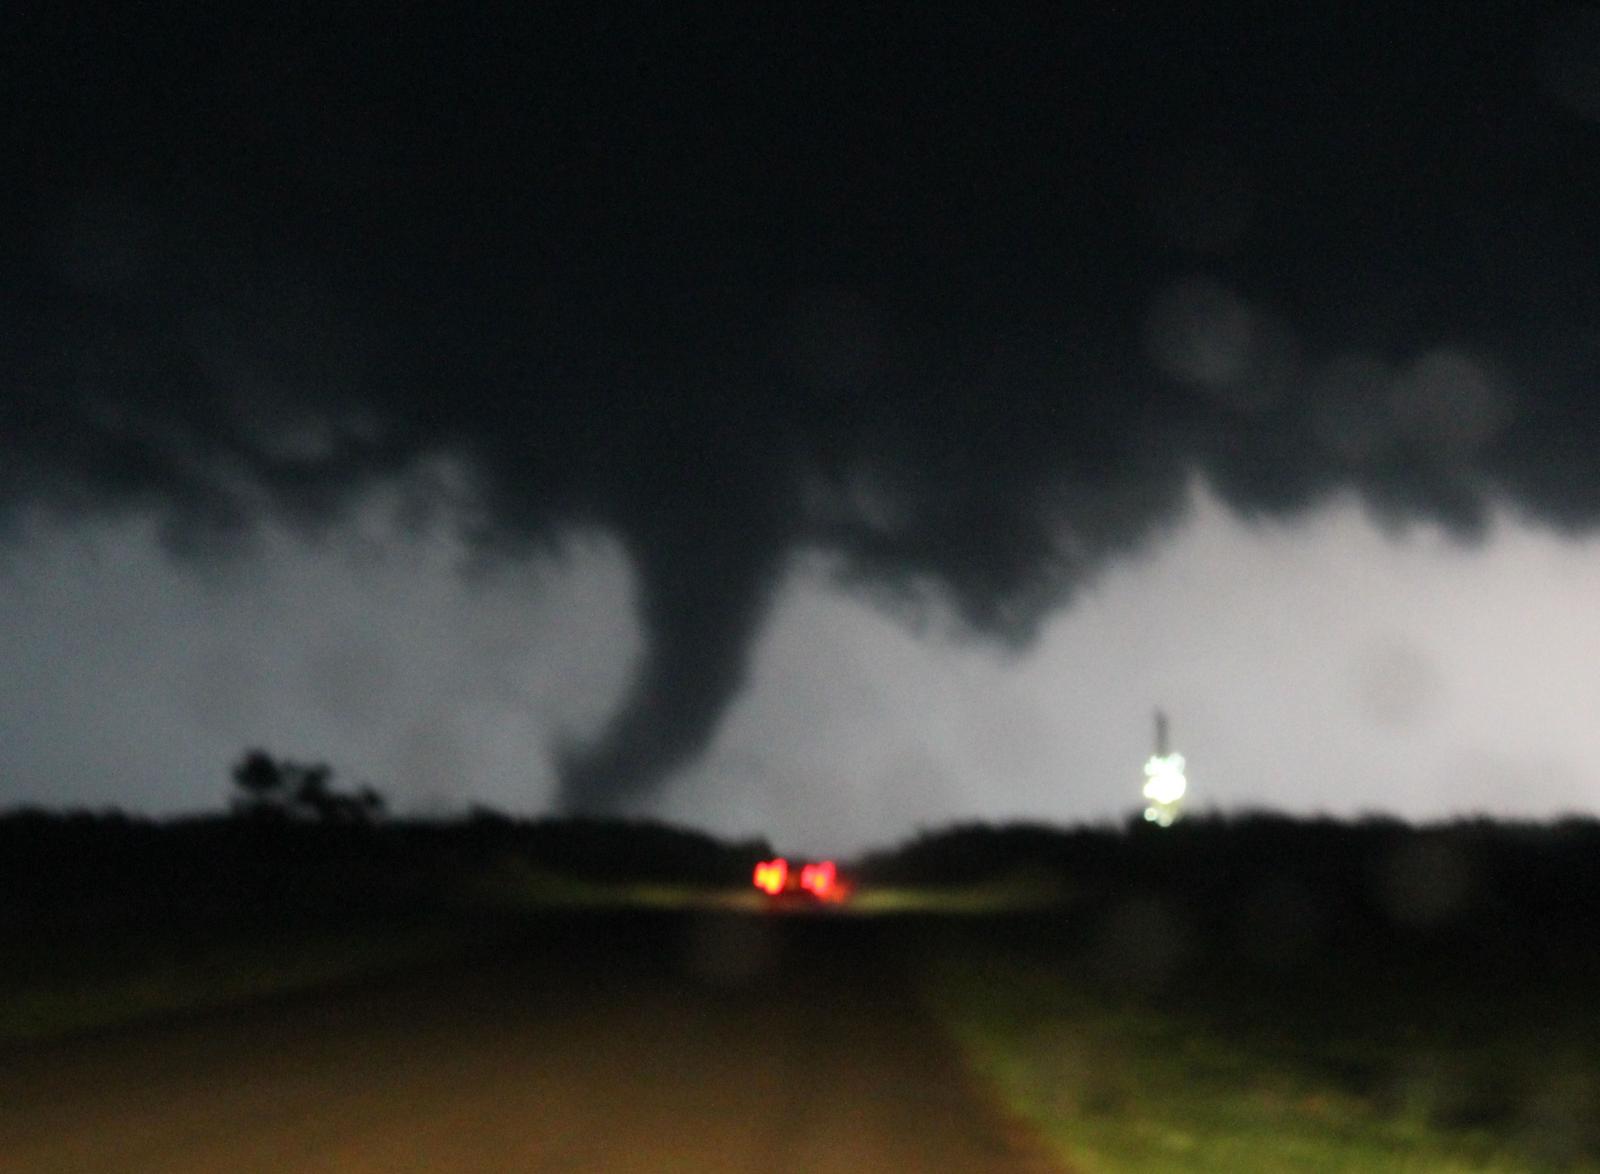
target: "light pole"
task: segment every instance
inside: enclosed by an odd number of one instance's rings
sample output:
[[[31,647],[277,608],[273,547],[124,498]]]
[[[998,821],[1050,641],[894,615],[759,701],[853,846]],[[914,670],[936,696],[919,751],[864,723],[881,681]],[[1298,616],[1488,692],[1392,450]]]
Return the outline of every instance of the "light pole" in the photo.
[[[1143,794],[1148,803],[1144,811],[1145,820],[1167,828],[1177,819],[1181,803],[1187,789],[1185,774],[1185,761],[1182,755],[1169,750],[1167,738],[1167,717],[1159,708],[1155,713],[1155,752],[1144,766],[1145,782]]]

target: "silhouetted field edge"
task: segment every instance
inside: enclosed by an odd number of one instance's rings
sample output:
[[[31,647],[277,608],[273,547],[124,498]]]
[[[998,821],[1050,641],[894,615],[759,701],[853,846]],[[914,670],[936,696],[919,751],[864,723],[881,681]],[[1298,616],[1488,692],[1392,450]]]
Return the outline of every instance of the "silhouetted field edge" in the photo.
[[[0,962],[0,998],[9,998],[12,1022],[113,1020],[119,1003],[133,1009],[250,994],[419,956],[465,927],[557,908],[681,907],[694,901],[760,910],[749,881],[751,866],[774,851],[764,839],[732,841],[647,820],[517,819],[485,811],[454,821],[388,819],[357,824],[240,814],[154,821],[120,814],[23,811],[0,814],[0,932],[12,946]],[[960,912],[980,926],[961,951],[1045,942],[1075,950],[1134,990],[1158,990],[1181,970],[1200,966],[1242,989],[1300,974],[1400,966],[1487,992],[1515,986],[1530,970],[1578,983],[1600,974],[1593,910],[1600,907],[1600,820],[1573,817],[1542,823],[1469,819],[1417,827],[1379,816],[1347,821],[1254,813],[1193,818],[1163,830],[1140,823],[1069,828],[1032,823],[965,824],[923,833],[847,864],[861,910],[905,918]],[[19,1014],[25,997],[35,1006],[99,1005],[99,1011]],[[258,977],[254,985],[229,979],[229,958]],[[145,997],[162,984],[184,996]],[[300,965],[319,952],[342,961]]]
[[[1252,814],[1191,820],[1168,829],[1143,826],[1066,830],[1033,825],[969,826],[928,833],[861,865],[879,884],[980,884],[1002,878],[1065,878],[1066,901],[1058,908],[979,919],[926,921],[908,942],[917,989],[973,1066],[1013,1110],[1048,1135],[1071,1168],[1086,1170],[1600,1170],[1600,1018],[1593,1014],[1593,992],[1600,984],[1600,823],[1582,816],[1539,823],[1472,818],[1415,827],[1386,817],[1344,821]]]
[[[1592,947],[1593,935],[1581,932],[1600,903],[1600,820],[1576,817],[1541,823],[1472,819],[1418,826],[1380,817],[1345,821],[1255,813],[1195,818],[1163,830],[1131,820],[1125,826],[1059,827],[1040,824],[964,824],[926,833],[845,864],[863,902],[919,910],[919,894],[963,894],[970,912],[1007,905],[1066,905],[1081,912],[1142,895],[1181,911],[1194,933],[1236,932],[1242,918],[1265,937],[1336,939],[1347,933],[1413,936],[1489,932],[1548,937],[1567,950]],[[327,918],[393,917],[493,902],[498,892],[515,901],[597,903],[651,893],[662,904],[674,890],[747,890],[753,864],[774,851],[765,839],[729,840],[649,820],[517,819],[485,812],[455,821],[395,820],[354,824],[280,818],[217,816],[158,821],[122,815],[23,811],[0,814],[0,928],[14,934],[77,935],[162,924],[270,925]]]
[[[518,927],[514,921],[545,908],[594,909],[672,904],[686,895],[747,885],[750,865],[769,849],[764,843],[723,843],[703,834],[648,821],[516,820],[483,811],[457,821],[326,822],[258,813],[157,820],[115,813],[56,813],[27,808],[0,815],[0,1001],[0,1042],[39,1039],[306,989],[421,963]]]

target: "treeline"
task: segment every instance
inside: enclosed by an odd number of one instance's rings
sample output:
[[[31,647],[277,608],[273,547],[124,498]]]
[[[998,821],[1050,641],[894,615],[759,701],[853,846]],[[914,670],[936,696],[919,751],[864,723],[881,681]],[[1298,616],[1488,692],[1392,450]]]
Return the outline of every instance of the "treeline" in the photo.
[[[649,821],[514,818],[483,810],[455,820],[304,818],[256,812],[161,821],[113,813],[65,813],[26,810],[0,815],[0,931],[45,927],[74,932],[158,922],[262,924],[281,921],[415,913],[449,908],[484,872],[512,863],[525,870],[599,882],[655,881],[712,885],[745,883],[755,861],[770,852],[766,843],[727,843],[700,833]]]
[[[1382,817],[1349,821],[1252,813],[1191,818],[1166,829],[1131,820],[1126,827],[1063,829],[1033,824],[965,825],[924,833],[893,849],[867,856],[858,867],[863,883],[915,885],[967,884],[1046,877],[1068,893],[1073,927],[1103,927],[1119,918],[1146,919],[1152,930],[1197,947],[1211,946],[1283,960],[1326,958],[1330,950],[1412,950],[1421,942],[1469,955],[1491,946],[1495,957],[1515,956],[1518,967],[1582,956],[1600,964],[1600,820],[1573,817],[1545,823],[1505,822],[1482,818],[1418,826]]]

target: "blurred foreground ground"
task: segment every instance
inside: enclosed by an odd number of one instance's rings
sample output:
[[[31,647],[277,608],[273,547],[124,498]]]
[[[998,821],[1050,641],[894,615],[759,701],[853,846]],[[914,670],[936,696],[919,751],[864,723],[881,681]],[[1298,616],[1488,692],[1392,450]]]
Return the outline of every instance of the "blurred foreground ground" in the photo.
[[[1066,1170],[1092,1172],[1385,1171],[1600,1171],[1600,932],[1600,822],[1511,825],[1477,821],[1418,829],[1379,819],[1347,824],[1263,816],[1189,821],[1167,830],[956,827],[859,863],[849,903],[769,902],[748,883],[766,844],[728,845],[654,826],[492,821],[347,827],[252,819],[159,826],[118,818],[0,818],[0,1171],[197,1170],[1047,1170],[1040,1145]]]
[[[970,1080],[953,1046],[919,1007],[881,926],[843,919],[701,913],[553,914],[471,945],[457,957],[323,990],[52,1041],[13,1043],[0,1052],[0,1171],[11,1172],[434,1171],[1050,1171],[1040,1149]]]

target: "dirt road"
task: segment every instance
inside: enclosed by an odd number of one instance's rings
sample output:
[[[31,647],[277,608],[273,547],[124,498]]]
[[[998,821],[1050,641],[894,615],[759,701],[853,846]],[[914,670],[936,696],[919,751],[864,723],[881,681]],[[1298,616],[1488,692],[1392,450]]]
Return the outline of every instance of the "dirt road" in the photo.
[[[908,998],[882,928],[845,918],[686,916],[555,918],[445,965],[336,990],[60,1043],[0,1051],[0,1171],[140,1172],[327,1171],[870,1172],[1046,1172],[1055,1168],[977,1092],[948,1045]]]

